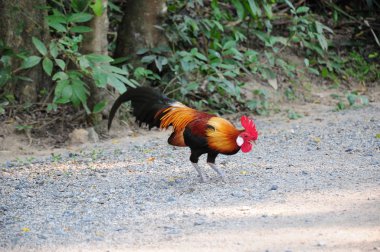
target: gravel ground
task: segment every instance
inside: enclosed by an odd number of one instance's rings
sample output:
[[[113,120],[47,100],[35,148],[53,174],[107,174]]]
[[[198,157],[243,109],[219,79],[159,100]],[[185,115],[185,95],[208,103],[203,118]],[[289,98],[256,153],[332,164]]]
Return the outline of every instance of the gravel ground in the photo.
[[[220,181],[216,173],[207,166],[203,157],[200,164],[211,180],[207,183],[200,183],[195,171],[188,160],[190,151],[186,148],[176,148],[165,144],[169,133],[154,131],[137,136],[114,139],[103,143],[63,150],[51,156],[22,157],[16,160],[2,162],[0,175],[0,251],[222,251],[371,251],[380,250],[380,139],[375,137],[380,131],[380,104],[373,104],[365,108],[340,112],[332,112],[325,109],[313,110],[308,117],[290,121],[284,117],[256,118],[257,127],[261,134],[254,151],[248,154],[239,153],[233,156],[219,156],[217,161],[226,173],[226,183]]]

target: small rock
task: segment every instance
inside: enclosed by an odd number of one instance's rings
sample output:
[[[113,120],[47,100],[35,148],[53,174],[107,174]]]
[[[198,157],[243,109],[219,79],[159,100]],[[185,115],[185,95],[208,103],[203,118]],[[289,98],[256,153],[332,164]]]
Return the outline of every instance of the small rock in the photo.
[[[3,212],[3,213],[9,210],[8,209],[6,206],[0,206],[0,213]]]
[[[120,228],[116,228],[115,231],[119,232],[122,231],[126,231],[129,229],[122,227],[118,227]]]
[[[74,129],[72,133],[69,134],[70,142],[72,144],[83,144],[88,142],[89,140],[89,132],[84,129]]]
[[[65,217],[70,217],[75,215],[76,214],[72,211],[64,211],[62,215]]]
[[[14,166],[14,164],[12,162],[8,161],[6,161],[5,166],[6,168],[10,168]]]
[[[353,151],[353,148],[347,148],[345,151],[345,152],[350,153],[354,152]]]
[[[173,197],[169,197],[167,200],[167,202],[174,202],[177,200]]]
[[[39,234],[36,236],[40,239],[46,240],[47,238],[45,235]]]
[[[67,155],[71,158],[79,156],[77,153],[71,153],[71,152]]]
[[[99,137],[94,128],[92,127],[86,129],[88,133],[88,137],[89,141],[93,142],[94,143],[100,142],[99,141]]]
[[[244,193],[240,192],[232,192],[231,195],[235,197],[241,198],[245,196]]]
[[[66,198],[70,198],[74,197],[74,193],[72,192],[63,192],[61,195],[61,197]]]
[[[97,198],[93,198],[92,197],[91,202],[95,203],[99,203],[101,201]]]
[[[195,226],[203,225],[205,222],[205,220],[201,219],[200,219],[198,221],[197,219],[194,223],[194,227]]]
[[[318,247],[321,247],[326,246],[326,243],[323,241],[319,241],[317,244]]]
[[[276,185],[271,185],[273,186],[269,189],[272,190],[277,190],[278,188],[278,186]]]

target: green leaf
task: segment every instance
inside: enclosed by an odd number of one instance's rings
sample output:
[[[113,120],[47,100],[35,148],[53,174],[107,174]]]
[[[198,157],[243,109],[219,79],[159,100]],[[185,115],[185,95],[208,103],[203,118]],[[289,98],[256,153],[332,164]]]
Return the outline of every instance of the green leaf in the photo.
[[[103,62],[108,63],[113,61],[113,60],[110,56],[98,54],[89,54],[84,56],[90,61],[94,63],[105,63]]]
[[[156,56],[154,55],[147,55],[149,56],[144,56],[141,60],[142,63],[146,63],[148,64],[153,62],[156,58]]]
[[[337,104],[337,110],[344,110],[346,108],[345,104],[341,101],[340,100]]]
[[[51,42],[49,45],[50,55],[54,58],[56,58],[57,57],[59,52],[58,53],[58,48],[56,43],[55,42]]]
[[[62,72],[57,72],[57,73],[53,75],[52,80],[56,81],[57,80],[66,80],[68,79],[68,75],[64,72],[60,71]]]
[[[41,62],[41,57],[37,56],[31,56],[27,58],[23,61],[23,62],[21,66],[21,69],[27,69],[33,67],[38,64],[39,64],[40,60]]]
[[[64,61],[60,59],[55,59],[55,63],[62,69],[60,70],[65,70],[65,67],[66,65]]]
[[[207,62],[207,58],[201,53],[198,52],[195,54],[196,58],[197,58],[203,61]]]
[[[232,48],[236,46],[236,42],[232,40],[230,40],[223,45],[223,50],[226,50]]]
[[[63,99],[67,100],[71,100],[71,99],[73,92],[73,87],[70,85],[66,85],[63,89],[61,95]]]
[[[263,7],[266,15],[268,18],[268,19],[272,19],[273,17],[272,7],[271,5],[267,3],[263,3]]]
[[[128,75],[128,72],[125,70],[121,68],[110,65],[102,65],[101,68],[105,71],[109,72],[110,73],[117,73],[123,75]]]
[[[261,10],[256,3],[256,1],[254,0],[248,0],[249,8],[251,9],[249,9],[253,18],[262,16],[261,15]]]
[[[70,81],[67,79],[63,79],[58,81],[54,91],[55,91],[55,97],[59,98],[60,97],[62,96],[62,92],[64,88],[68,85],[69,85]]]
[[[93,15],[86,13],[75,13],[68,15],[67,21],[70,22],[77,23],[81,23],[86,22],[92,19]]]
[[[52,60],[46,57],[46,58],[43,59],[42,63],[43,69],[47,75],[51,76],[53,68],[53,64]]]
[[[36,37],[32,37],[32,41],[34,45],[40,53],[44,56],[47,54],[47,49],[43,42],[37,38]]]
[[[67,31],[66,27],[59,23],[55,22],[48,22],[48,25],[53,28],[58,32],[65,32]]]
[[[124,93],[126,90],[126,88],[123,82],[122,82],[117,78],[113,76],[108,76],[108,81],[109,85],[110,85],[116,89],[119,93]]]
[[[93,4],[90,5],[91,8],[96,16],[102,16],[103,12],[103,9],[102,0],[95,0]]]
[[[74,33],[85,33],[90,32],[93,30],[90,27],[86,26],[75,26],[71,28],[70,31]]]
[[[295,8],[293,4],[288,0],[285,0],[286,4],[293,10],[295,10]]]
[[[107,102],[106,101],[102,101],[98,103],[94,106],[93,111],[93,113],[98,113],[102,111],[103,111],[107,104]]]
[[[375,135],[375,138],[380,139],[380,133],[379,133]]]
[[[321,75],[323,78],[327,78],[329,76],[329,72],[327,68],[325,67],[324,68],[323,67],[321,71]]]
[[[349,101],[349,105],[352,106],[356,103],[356,100],[358,96],[355,94],[351,93],[347,95],[347,100]]]
[[[308,67],[309,67],[310,64],[309,59],[305,58],[304,61],[305,66]]]
[[[323,35],[317,34],[317,38],[321,47],[323,50],[327,50],[328,48],[328,44],[326,39]]]
[[[67,24],[66,20],[65,15],[64,15],[55,9],[53,10],[54,14],[53,15],[49,15],[47,18],[48,23],[50,26],[50,23],[65,24]]]
[[[309,7],[305,6],[301,6],[297,8],[296,12],[297,14],[306,13],[309,11]]]
[[[72,81],[73,94],[73,98],[74,96],[80,100],[82,104],[86,111],[86,113],[90,114],[91,112],[87,105],[87,93],[88,93],[82,81],[78,79],[76,79]]]
[[[97,87],[106,87],[107,84],[108,74],[104,73],[104,72],[97,68],[95,68],[92,75],[94,80]]]
[[[303,115],[296,112],[292,110],[289,110],[288,113],[288,118],[292,120],[298,119],[303,117]]]
[[[244,7],[241,2],[240,0],[232,0],[232,4],[233,4],[237,12],[239,19],[239,20],[243,20],[245,16],[245,11]]]
[[[142,55],[149,51],[149,48],[141,48],[137,50],[136,54],[138,55]]]

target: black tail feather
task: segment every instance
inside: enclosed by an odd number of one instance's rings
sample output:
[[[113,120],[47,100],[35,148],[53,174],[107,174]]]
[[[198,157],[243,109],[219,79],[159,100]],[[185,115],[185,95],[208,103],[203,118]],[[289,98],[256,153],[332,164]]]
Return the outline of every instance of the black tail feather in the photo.
[[[175,102],[154,89],[149,87],[139,87],[137,88],[130,88],[124,93],[117,98],[112,107],[109,115],[108,122],[108,130],[110,129],[112,122],[117,110],[123,102],[131,101],[133,110],[133,114],[140,126],[144,123],[148,125],[150,130],[153,127],[159,127],[160,121],[158,118],[155,118],[156,113],[161,110],[170,106],[170,103]]]

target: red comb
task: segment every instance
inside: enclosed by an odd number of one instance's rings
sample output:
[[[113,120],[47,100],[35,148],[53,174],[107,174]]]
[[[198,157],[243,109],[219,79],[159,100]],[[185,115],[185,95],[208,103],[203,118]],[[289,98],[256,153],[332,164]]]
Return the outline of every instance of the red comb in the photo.
[[[253,120],[250,119],[246,116],[242,116],[241,119],[241,123],[244,128],[245,128],[246,132],[250,134],[253,138],[257,139],[258,135],[258,133],[256,129],[256,127]]]

